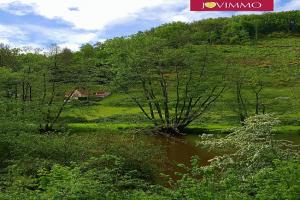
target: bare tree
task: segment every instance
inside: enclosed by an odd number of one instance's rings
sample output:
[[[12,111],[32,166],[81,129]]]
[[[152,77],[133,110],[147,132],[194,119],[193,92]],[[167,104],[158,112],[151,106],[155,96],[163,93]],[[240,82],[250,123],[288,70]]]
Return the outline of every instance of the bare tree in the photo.
[[[254,91],[255,97],[255,113],[257,116],[260,112],[260,107],[262,108],[262,112],[263,114],[265,113],[265,109],[264,105],[260,102],[260,96],[263,89],[263,82],[261,81],[259,81],[258,84],[254,85],[252,85],[252,88],[251,86],[253,93]]]
[[[240,122],[244,125],[245,120],[250,116],[252,112],[256,115],[261,114],[265,114],[266,110],[266,108],[262,101],[262,93],[264,88],[264,84],[261,78],[257,75],[249,72],[249,70],[238,70],[238,71],[233,77],[233,81],[235,88],[236,105],[234,105],[238,114]],[[246,95],[247,91],[249,93],[250,90],[250,94]]]
[[[122,44],[123,51],[116,55],[115,65],[118,66],[117,71],[117,77],[115,81],[120,89],[126,93],[140,109],[146,118],[154,123],[162,132],[176,135],[180,135],[184,129],[194,121],[202,116],[212,106],[225,90],[225,85],[221,76],[217,79],[211,80],[211,73],[216,74],[216,71],[208,73],[216,68],[211,66],[208,69],[208,46],[204,45],[199,48],[190,46],[180,49],[165,49],[161,46],[163,41],[153,39],[137,37],[130,40],[124,40],[114,48],[119,48]]]
[[[60,88],[59,86],[63,85],[62,83],[66,82],[70,82],[64,72],[61,71],[61,68],[66,68],[66,66],[60,66],[59,56],[62,56],[60,48],[56,45],[52,45],[49,56],[51,62],[46,73],[43,74],[43,94],[40,105],[41,106],[42,120],[40,124],[39,129],[40,133],[47,133],[56,131],[55,125],[56,125],[62,113],[73,94],[75,90],[75,86],[71,86],[71,91],[67,97],[65,97],[65,94],[70,87],[66,87]]]

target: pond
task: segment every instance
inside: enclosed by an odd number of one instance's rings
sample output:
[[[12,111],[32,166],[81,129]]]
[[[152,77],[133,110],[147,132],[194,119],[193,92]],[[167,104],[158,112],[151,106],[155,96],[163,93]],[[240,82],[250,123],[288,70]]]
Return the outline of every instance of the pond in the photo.
[[[149,140],[153,143],[162,146],[166,153],[166,159],[167,159],[165,164],[163,173],[169,175],[175,179],[179,178],[173,174],[176,172],[183,172],[183,170],[176,165],[180,163],[185,165],[190,166],[190,161],[191,157],[197,155],[200,159],[200,163],[202,166],[210,164],[207,162],[218,154],[215,152],[211,152],[206,149],[201,148],[195,146],[196,142],[200,140],[199,136],[195,135],[190,135],[180,138],[167,138],[163,136],[150,136]],[[275,135],[275,139],[282,139],[292,141],[296,144],[300,144],[300,134],[281,134]]]

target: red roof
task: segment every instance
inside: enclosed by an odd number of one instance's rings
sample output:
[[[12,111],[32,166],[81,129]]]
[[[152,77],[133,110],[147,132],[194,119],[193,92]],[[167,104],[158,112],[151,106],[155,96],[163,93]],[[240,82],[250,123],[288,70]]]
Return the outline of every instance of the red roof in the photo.
[[[111,95],[109,94],[111,93],[102,91],[100,92],[95,93],[95,96],[98,97],[105,97]]]

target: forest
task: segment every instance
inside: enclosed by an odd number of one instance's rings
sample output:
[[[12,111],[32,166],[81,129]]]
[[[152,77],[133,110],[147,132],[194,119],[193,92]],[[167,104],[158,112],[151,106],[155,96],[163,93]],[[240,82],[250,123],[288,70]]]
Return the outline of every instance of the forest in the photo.
[[[0,200],[35,199],[119,199],[138,200],[185,199],[189,200],[208,199],[225,200],[247,199],[297,200],[300,195],[300,159],[299,154],[300,128],[300,10],[256,15],[243,15],[226,18],[207,19],[190,23],[177,22],[166,24],[125,37],[118,37],[94,44],[83,44],[78,52],[52,44],[47,50],[30,47],[15,48],[7,44],[0,44]]]

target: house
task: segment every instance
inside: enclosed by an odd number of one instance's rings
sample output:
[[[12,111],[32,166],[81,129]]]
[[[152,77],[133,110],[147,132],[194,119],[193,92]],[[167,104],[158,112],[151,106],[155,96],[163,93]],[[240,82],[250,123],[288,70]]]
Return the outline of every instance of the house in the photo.
[[[101,91],[94,93],[90,93],[85,90],[81,89],[77,89],[71,94],[71,92],[65,94],[65,97],[66,99],[69,98],[69,101],[76,100],[101,100],[106,97],[110,95],[111,93],[105,91]],[[71,97],[69,96],[71,95]]]
[[[71,93],[72,92],[69,92],[65,94],[65,98],[69,98],[70,102],[72,100],[85,100],[90,96],[89,93],[84,90],[80,89],[76,89],[72,94],[72,96]],[[71,97],[69,96],[71,95]]]

